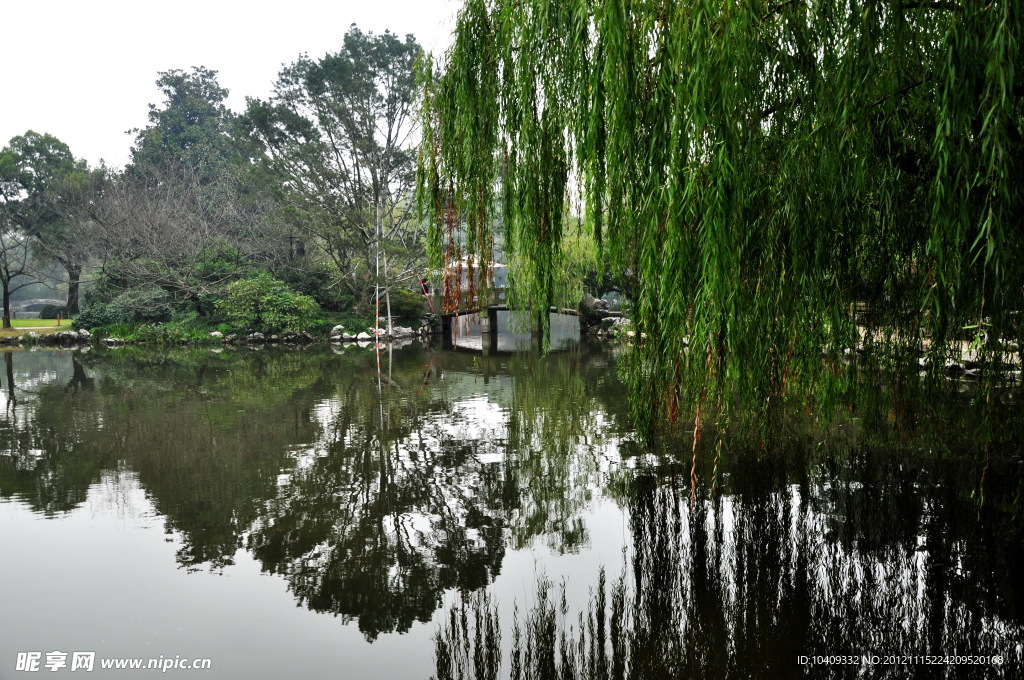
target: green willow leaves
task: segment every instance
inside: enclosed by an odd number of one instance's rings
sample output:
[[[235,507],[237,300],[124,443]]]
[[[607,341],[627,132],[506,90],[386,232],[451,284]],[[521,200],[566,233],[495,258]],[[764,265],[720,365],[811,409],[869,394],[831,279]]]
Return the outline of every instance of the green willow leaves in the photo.
[[[527,306],[542,310],[555,299],[562,231],[575,207],[602,250],[603,264],[631,288],[638,330],[647,339],[633,355],[633,399],[647,426],[698,409],[730,409],[730,395],[742,395],[763,412],[785,397],[816,401],[835,387],[842,350],[862,343],[889,362],[929,355],[934,378],[972,342],[995,367],[1020,340],[1024,299],[1024,156],[1024,82],[1020,71],[1024,13],[1021,2],[727,2],[704,0],[467,0],[442,68],[424,68],[423,142],[419,168],[420,208],[431,223],[434,268],[453,257],[487,256],[500,233]],[[995,384],[998,372],[983,370],[982,383]]]

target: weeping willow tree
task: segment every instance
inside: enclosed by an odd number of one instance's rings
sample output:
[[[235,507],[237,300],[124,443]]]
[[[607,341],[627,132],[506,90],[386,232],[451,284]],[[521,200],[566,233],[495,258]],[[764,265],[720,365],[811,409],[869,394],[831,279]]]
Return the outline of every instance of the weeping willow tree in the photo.
[[[458,20],[454,43],[440,65],[423,68],[423,134],[418,177],[420,208],[431,223],[430,250],[434,268],[467,254],[487,263],[497,234],[518,266],[513,275],[525,306],[545,310],[557,296],[563,232],[575,216],[598,243],[604,267],[631,287],[640,344],[632,354],[632,398],[647,427],[696,413],[698,438],[702,414],[727,412],[735,394],[764,411],[785,400],[819,401],[841,368],[832,358],[861,343],[889,363],[924,358],[938,379],[948,358],[970,348],[981,362],[983,390],[1000,380],[996,367],[1020,344],[1024,298],[1024,76],[1021,72],[1024,4],[1016,0],[831,2],[735,0],[467,0]]]

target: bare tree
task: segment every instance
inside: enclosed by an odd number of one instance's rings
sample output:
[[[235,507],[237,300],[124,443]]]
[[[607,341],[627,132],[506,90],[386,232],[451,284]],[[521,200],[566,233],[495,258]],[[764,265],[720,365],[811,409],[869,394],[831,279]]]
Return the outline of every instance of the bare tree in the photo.
[[[265,225],[266,206],[260,198],[240,195],[239,182],[225,175],[212,182],[184,166],[149,168],[145,175],[122,176],[108,186],[92,214],[92,237],[100,271],[107,285],[126,289],[143,285],[157,285],[181,301],[198,303],[205,295],[218,292],[228,280],[254,263],[266,263],[284,255],[278,239],[267,236]]]
[[[8,228],[0,232],[0,287],[2,287],[3,309],[3,328],[7,329],[11,328],[11,295],[19,289],[42,281],[42,273],[36,266],[32,256],[32,238],[16,230]]]

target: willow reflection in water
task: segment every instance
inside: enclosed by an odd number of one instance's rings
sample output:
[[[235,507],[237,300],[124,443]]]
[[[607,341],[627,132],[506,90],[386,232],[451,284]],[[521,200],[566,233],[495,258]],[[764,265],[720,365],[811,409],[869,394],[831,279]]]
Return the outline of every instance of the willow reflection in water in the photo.
[[[542,577],[527,612],[502,619],[493,597],[470,596],[454,607],[436,637],[436,678],[489,678],[970,677],[1018,677],[1023,661],[1022,588],[1015,576],[1023,566],[1017,522],[991,513],[982,513],[957,491],[958,481],[939,471],[912,471],[900,460],[872,458],[839,470],[793,468],[778,460],[749,460],[728,475],[732,493],[689,502],[689,488],[679,488],[676,479],[688,479],[688,468],[638,466],[625,484],[632,544],[622,575],[607,588],[603,569],[586,611],[575,615],[562,590]],[[887,655],[1001,657],[996,663],[935,665],[883,662]],[[849,655],[855,662],[831,665],[800,665],[799,656]],[[503,649],[501,631],[512,628],[512,640]],[[863,662],[863,656],[879,655],[878,666]]]

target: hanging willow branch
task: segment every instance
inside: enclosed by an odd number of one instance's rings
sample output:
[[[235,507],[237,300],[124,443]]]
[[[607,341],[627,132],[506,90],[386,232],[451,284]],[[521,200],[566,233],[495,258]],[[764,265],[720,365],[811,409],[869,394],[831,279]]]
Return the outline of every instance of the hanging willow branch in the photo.
[[[1020,342],[1024,296],[1024,222],[1021,73],[1022,3],[1015,0],[952,3],[675,0],[467,0],[442,72],[424,71],[424,142],[420,166],[420,206],[432,225],[434,266],[443,266],[445,215],[459,214],[462,252],[487,258],[496,237],[519,266],[513,273],[527,306],[542,311],[557,293],[561,233],[567,218],[569,190],[585,204],[582,216],[610,271],[630,283],[637,329],[647,337],[642,351],[633,352],[633,399],[647,426],[678,413],[678,406],[740,395],[765,409],[784,398],[821,399],[831,358],[863,341],[889,358],[924,353],[940,368],[946,355],[962,350],[961,341],[977,339],[986,357],[1002,358],[1003,342]],[[866,314],[867,328],[857,328],[852,309]]]

